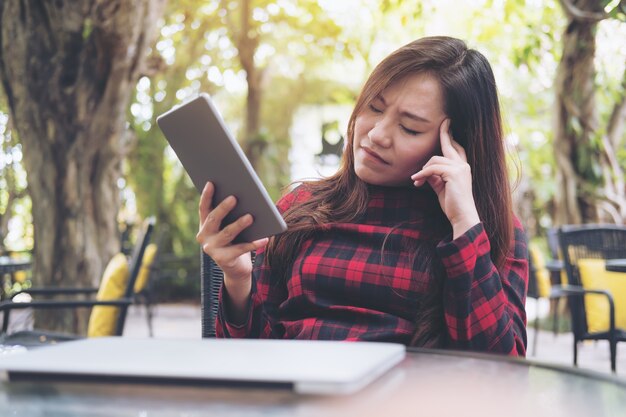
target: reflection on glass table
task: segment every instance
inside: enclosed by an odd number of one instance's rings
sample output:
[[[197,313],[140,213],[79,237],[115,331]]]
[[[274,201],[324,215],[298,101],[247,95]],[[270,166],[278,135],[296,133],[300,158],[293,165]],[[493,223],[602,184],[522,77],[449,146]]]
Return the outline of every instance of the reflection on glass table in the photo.
[[[526,360],[479,354],[421,350],[410,350],[402,362],[375,382],[355,394],[342,396],[298,395],[288,390],[164,385],[134,385],[114,383],[1,383],[0,388],[0,415],[119,416],[294,416],[343,416],[347,415],[370,416],[533,416],[623,416],[626,403],[626,382],[616,377],[567,368],[543,365]]]

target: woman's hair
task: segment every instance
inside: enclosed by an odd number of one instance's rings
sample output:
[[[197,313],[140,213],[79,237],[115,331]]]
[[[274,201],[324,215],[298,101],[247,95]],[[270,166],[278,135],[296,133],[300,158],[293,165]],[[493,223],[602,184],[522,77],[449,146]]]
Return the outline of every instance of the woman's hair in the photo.
[[[476,50],[468,49],[463,41],[448,37],[425,37],[409,43],[389,55],[375,68],[362,89],[348,123],[347,136],[340,169],[331,177],[316,181],[306,182],[305,187],[309,198],[292,206],[283,214],[289,230],[271,239],[267,249],[266,260],[278,278],[287,280],[302,243],[315,234],[318,226],[332,222],[353,222],[366,211],[369,196],[367,185],[355,175],[353,147],[356,118],[371,102],[389,86],[411,75],[419,73],[429,74],[439,81],[444,95],[445,113],[451,120],[451,134],[465,149],[472,174],[473,192],[479,216],[483,223],[491,244],[491,256],[497,266],[502,266],[512,238],[513,226],[510,190],[506,164],[501,117],[494,75],[486,58]]]

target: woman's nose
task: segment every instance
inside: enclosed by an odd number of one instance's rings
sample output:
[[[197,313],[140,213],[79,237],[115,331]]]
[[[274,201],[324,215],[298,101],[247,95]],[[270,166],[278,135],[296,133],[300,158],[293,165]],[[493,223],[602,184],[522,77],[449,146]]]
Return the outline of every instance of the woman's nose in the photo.
[[[392,141],[390,129],[388,125],[385,120],[379,120],[375,125],[368,133],[368,137],[372,143],[378,146],[385,148],[390,146]]]

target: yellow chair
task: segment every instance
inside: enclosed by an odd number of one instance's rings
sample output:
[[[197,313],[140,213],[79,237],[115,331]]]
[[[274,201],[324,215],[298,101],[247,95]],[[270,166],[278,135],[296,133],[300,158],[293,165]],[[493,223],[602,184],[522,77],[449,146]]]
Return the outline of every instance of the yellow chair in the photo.
[[[626,341],[626,327],[617,326],[617,318],[622,308],[616,305],[615,295],[624,291],[612,285],[621,285],[620,281],[624,281],[623,277],[606,273],[603,267],[605,259],[626,258],[626,226],[619,225],[587,224],[585,225],[565,225],[560,228],[558,234],[563,263],[567,274],[568,284],[562,290],[568,295],[574,341],[574,365],[577,365],[578,342],[586,340],[605,340],[609,342],[612,372],[615,372],[616,364],[617,342]],[[601,320],[595,317],[600,314],[599,308],[604,309],[605,318]],[[599,285],[604,288],[589,288],[584,284]],[[587,309],[591,307],[596,310],[589,316]],[[604,301],[598,306],[598,296],[603,297]]]
[[[150,278],[156,268],[159,246],[155,243],[151,243],[146,249],[146,250],[140,271],[134,286],[134,294],[135,304],[142,304],[145,308],[149,336],[153,337],[153,326],[152,322],[153,314],[153,310],[152,293],[150,287]]]
[[[547,269],[543,254],[537,245],[531,242],[528,246],[529,254],[529,278],[528,297],[537,299],[542,298],[546,298],[552,300],[558,300],[565,295],[561,290],[562,286],[558,284],[553,285],[551,279],[550,271]],[[534,336],[533,341],[532,354],[535,355],[537,350],[538,337],[539,333],[538,302],[537,306],[534,324]],[[556,334],[557,310],[558,305],[553,305],[554,313],[553,317],[554,323],[554,331]]]
[[[549,271],[546,269],[544,257],[541,251],[535,243],[529,243],[529,253],[531,264],[531,272],[534,273],[533,282],[529,282],[529,293],[536,297],[547,298],[550,296],[551,284]],[[530,289],[533,285],[537,288],[534,291]]]
[[[124,297],[128,284],[129,275],[128,264],[126,257],[122,252],[113,257],[105,270],[96,298],[96,300],[102,301],[119,299]],[[142,294],[141,298],[146,306],[148,313],[148,323],[150,336],[152,337],[151,310],[147,291],[150,273],[158,251],[156,243],[150,243],[145,249],[140,268],[134,284],[133,296],[138,297]],[[93,337],[110,336],[115,334],[115,326],[119,313],[119,308],[108,306],[95,306],[92,310],[89,321],[88,329],[87,333],[88,337]]]
[[[122,253],[117,253],[111,260],[105,269],[96,298],[99,301],[109,301],[123,298],[128,285],[129,271],[127,257]],[[88,337],[94,337],[111,336],[115,334],[115,326],[119,313],[119,308],[111,306],[98,306],[93,307],[89,320],[87,334]]]
[[[98,293],[95,300],[64,300],[34,301],[25,303],[15,302],[11,300],[0,303],[0,312],[4,312],[3,328],[0,343],[31,347],[81,338],[77,335],[37,331],[23,331],[7,334],[10,312],[15,309],[31,308],[36,309],[53,309],[92,308],[92,312],[89,323],[88,336],[92,337],[109,335],[118,336],[122,335],[128,307],[134,301],[133,296],[134,288],[154,227],[154,219],[150,218],[146,222],[142,235],[137,240],[129,261],[121,253],[114,256],[107,265],[99,288],[33,288],[23,291],[31,295],[69,295]]]
[[[583,288],[607,291],[613,297],[614,309],[615,327],[619,328],[626,329],[626,273],[612,272],[606,270],[605,264],[605,260],[599,259],[588,258],[578,260],[578,267]],[[584,298],[585,310],[588,329],[590,333],[607,332],[610,330],[610,304],[605,294],[586,294]]]

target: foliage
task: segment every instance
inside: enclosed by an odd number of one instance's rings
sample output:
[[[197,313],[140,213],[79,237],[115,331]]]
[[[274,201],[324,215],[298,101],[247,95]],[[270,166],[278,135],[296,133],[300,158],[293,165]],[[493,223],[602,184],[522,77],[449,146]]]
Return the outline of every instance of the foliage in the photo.
[[[30,210],[31,204],[27,189],[26,173],[21,163],[22,157],[22,150],[16,133],[12,130],[5,97],[0,90],[0,237],[0,255],[32,249],[32,220]]]
[[[531,193],[534,216],[543,228],[552,226],[556,174],[556,164],[553,149],[554,80],[562,48],[562,36],[566,20],[558,0],[486,0],[470,2],[424,0],[419,2],[360,0],[250,0],[250,19],[245,33],[241,30],[246,0],[180,0],[170,2],[161,25],[161,34],[152,52],[149,66],[137,86],[134,99],[128,110],[129,138],[136,145],[125,163],[124,182],[119,183],[126,203],[119,220],[132,223],[150,215],[157,215],[160,227],[169,226],[161,251],[186,260],[186,272],[171,273],[174,288],[184,280],[194,280],[199,260],[196,242],[198,195],[154,122],[156,116],[200,91],[208,92],[215,98],[231,130],[243,138],[245,130],[248,79],[242,63],[243,47],[253,47],[253,69],[262,74],[259,128],[252,139],[263,149],[263,156],[257,169],[274,200],[291,180],[289,155],[293,119],[302,105],[352,104],[364,79],[378,61],[398,46],[423,35],[445,34],[466,39],[469,45],[484,53],[492,64],[498,84],[511,159],[521,166],[521,175]],[[626,94],[622,82],[626,63],[626,46],[615,40],[626,37],[623,2],[602,0],[611,19],[601,22],[597,35],[596,85],[599,126],[591,142],[578,150],[578,164],[595,188],[602,178],[595,161],[614,103]],[[17,138],[4,127],[3,157],[10,152],[6,146],[18,148]],[[15,206],[22,213],[29,213],[30,200],[26,197]],[[617,149],[618,162],[626,169],[626,146]],[[4,214],[7,192],[2,185],[0,189],[0,214]],[[18,160],[12,167],[20,179],[25,176]],[[577,129],[577,120],[571,119],[570,128]],[[6,108],[0,99],[0,118]],[[0,171],[0,182],[7,178],[5,171]],[[183,265],[176,265],[176,272],[185,269]],[[24,190],[26,185],[22,181],[17,188]]]
[[[133,200],[141,217],[156,213],[160,224],[170,225],[170,234],[164,241],[163,250],[185,258],[198,251],[194,237],[197,230],[197,209],[198,195],[153,121],[155,116],[202,90],[214,96],[232,131],[242,132],[243,121],[242,112],[245,91],[241,87],[246,75],[238,58],[241,52],[237,48],[242,34],[236,24],[241,2],[207,2],[185,1],[171,4],[152,60],[163,62],[155,73],[143,78],[139,83],[129,116],[133,133],[137,138],[137,145],[127,165],[126,175],[133,192],[129,194],[128,205],[131,213]],[[290,147],[289,130],[292,114],[298,106],[303,86],[310,79],[304,71],[322,61],[322,56],[335,48],[334,39],[340,29],[326,18],[316,2],[282,2],[256,1],[254,5],[250,25],[246,34],[258,44],[254,57],[255,65],[268,70],[263,88],[273,92],[263,99],[262,126],[256,137],[264,151],[262,163],[257,169],[274,199],[278,198],[282,187],[289,182],[289,168],[287,155]],[[195,261],[190,268],[198,267]]]

